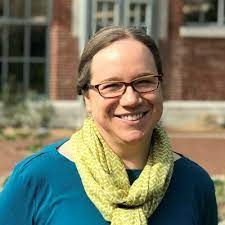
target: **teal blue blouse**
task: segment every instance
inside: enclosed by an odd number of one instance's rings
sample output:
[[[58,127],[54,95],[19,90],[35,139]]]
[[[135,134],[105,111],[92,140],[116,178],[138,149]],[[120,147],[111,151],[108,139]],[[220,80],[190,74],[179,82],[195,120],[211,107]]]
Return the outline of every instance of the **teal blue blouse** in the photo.
[[[78,172],[74,163],[59,153],[56,149],[66,141],[66,139],[43,148],[44,149],[20,162],[15,168],[12,174],[0,195],[0,224],[3,225],[106,225],[110,223],[103,218],[101,214],[86,195]],[[217,209],[213,182],[205,171],[199,166],[185,157],[182,157],[175,162],[173,175],[168,189],[161,203],[154,213],[149,219],[149,224],[154,225],[217,225]],[[141,170],[128,170],[127,172],[131,183],[140,176]]]

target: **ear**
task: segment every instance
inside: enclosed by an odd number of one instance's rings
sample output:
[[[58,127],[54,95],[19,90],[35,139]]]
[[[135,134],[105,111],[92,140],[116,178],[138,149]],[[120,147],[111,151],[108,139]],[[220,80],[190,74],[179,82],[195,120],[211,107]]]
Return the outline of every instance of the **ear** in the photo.
[[[87,91],[84,95],[84,100],[87,113],[91,113],[91,101],[88,93]]]

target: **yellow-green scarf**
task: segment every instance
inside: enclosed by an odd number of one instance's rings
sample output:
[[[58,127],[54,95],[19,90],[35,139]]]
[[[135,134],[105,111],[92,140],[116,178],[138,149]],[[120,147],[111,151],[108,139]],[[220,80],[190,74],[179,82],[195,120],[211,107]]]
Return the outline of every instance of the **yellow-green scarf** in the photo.
[[[152,144],[148,160],[138,179],[131,185],[130,185],[125,166],[118,156],[109,148],[101,136],[91,118],[87,118],[84,122],[83,127],[71,137],[70,142],[74,152],[73,158],[80,176],[85,190],[89,198],[99,210],[103,216],[105,220],[110,221],[112,225],[147,225],[147,220],[157,207],[165,194],[171,178],[174,164],[173,155],[167,136],[163,129],[157,125],[153,131],[152,140]]]

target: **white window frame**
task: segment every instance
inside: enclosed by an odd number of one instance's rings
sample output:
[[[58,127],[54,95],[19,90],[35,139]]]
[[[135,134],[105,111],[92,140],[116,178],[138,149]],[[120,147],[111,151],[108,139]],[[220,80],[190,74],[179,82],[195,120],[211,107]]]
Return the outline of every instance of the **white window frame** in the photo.
[[[217,18],[217,22],[213,23],[197,23],[199,22],[183,25],[181,26],[179,30],[179,33],[181,37],[185,37],[202,38],[225,38],[225,11],[224,13],[225,7],[225,0],[218,0],[218,7]]]
[[[79,21],[80,21],[78,34],[79,38],[79,48],[81,53],[83,49],[85,44],[89,38],[95,31],[96,24],[94,15],[96,11],[96,0],[79,0]],[[153,5],[159,0],[114,0],[115,4],[114,17],[114,24],[112,25],[120,25],[129,26],[128,20],[127,20],[129,12],[127,10],[130,3],[139,3],[137,4],[143,3],[147,4],[146,11],[146,23],[145,21],[146,32],[151,35],[152,35],[152,28],[153,24],[152,20],[153,16]],[[138,26],[143,25],[137,22],[138,23],[133,26]],[[112,0],[102,0],[106,2]],[[76,12],[76,10],[73,11]]]
[[[116,0],[117,1],[113,0],[105,0],[101,1],[106,3],[108,2],[112,2],[116,5],[114,5],[115,8],[113,14],[114,23],[112,24],[117,25],[119,25],[119,16],[121,12],[121,5],[120,1]],[[92,27],[90,35],[96,32],[97,23],[95,19],[95,15],[97,12],[97,1],[95,0],[93,0],[92,4],[91,21],[91,29]],[[107,26],[108,25],[107,22],[106,18],[103,18],[103,26]],[[103,5],[103,7],[105,6],[107,5]]]
[[[139,20],[139,12],[136,10],[137,15],[134,26],[137,26],[146,27],[146,31],[149,35],[152,31],[152,17],[153,1],[145,0],[138,1],[132,0],[126,0],[125,2],[124,0],[125,7],[123,8],[128,9],[130,5],[130,4],[134,3],[145,3],[147,7],[146,8],[146,19],[145,23],[141,23]],[[125,10],[124,13],[124,24],[125,26],[129,26],[129,15],[130,11],[129,10]]]

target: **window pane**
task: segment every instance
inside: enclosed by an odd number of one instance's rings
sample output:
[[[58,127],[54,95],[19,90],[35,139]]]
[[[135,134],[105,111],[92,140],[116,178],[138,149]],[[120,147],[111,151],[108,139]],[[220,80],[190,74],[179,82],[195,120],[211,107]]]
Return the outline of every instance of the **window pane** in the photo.
[[[109,2],[108,5],[108,11],[107,9],[108,13],[107,11],[108,21],[108,25],[112,25],[114,18],[113,19],[114,13],[114,3],[113,2]]]
[[[9,83],[11,87],[15,89],[15,93],[22,93],[24,91],[24,87],[23,72],[23,63],[9,63],[9,70],[7,79],[8,85]]]
[[[3,42],[2,44],[3,40],[3,28],[4,27],[0,26],[0,57],[4,56],[3,55]]]
[[[185,0],[185,3],[183,8],[184,18],[184,23],[202,23],[217,22],[217,16],[218,4],[218,0]]]
[[[10,0],[9,3],[9,11],[10,9],[9,13],[10,17],[23,18],[25,17],[25,0]]]
[[[103,2],[97,2],[97,12],[99,12],[103,11]]]
[[[96,27],[96,32],[105,26],[102,26],[104,25],[99,24],[97,24]]]
[[[0,60],[0,89],[1,91],[3,87],[2,86],[2,62]],[[1,96],[1,92],[0,90],[0,94]]]
[[[3,15],[3,0],[0,0],[0,17],[4,16]]]
[[[31,3],[32,1],[31,5],[32,3],[31,9],[31,13],[32,17],[43,19],[42,18],[46,19],[45,18],[47,17],[48,1],[49,0],[32,0]]]
[[[140,11],[141,9],[141,16],[140,21],[141,23],[145,23],[146,17],[146,4],[141,4]]]
[[[30,78],[29,89],[36,92],[36,93],[43,94],[45,91],[45,64],[43,63],[32,63],[30,66]]]
[[[203,7],[205,12],[205,19],[206,17],[205,21],[210,22],[217,22],[217,18],[218,6],[218,0],[212,0],[205,4],[205,7]]]
[[[131,3],[130,6],[130,11],[134,11],[136,6],[136,4],[135,3]]]
[[[23,56],[24,54],[24,27],[22,26],[10,26],[8,27],[9,31],[9,56]]]
[[[136,4],[135,3],[131,3],[130,5],[130,9],[129,16],[130,14],[129,22],[131,26],[135,21],[135,12]]]
[[[107,2],[99,1],[98,0],[97,4],[96,21],[97,27],[101,26],[101,23],[104,26],[112,25],[114,21],[114,7],[115,3],[112,1]],[[97,29],[98,31],[98,28]]]
[[[46,27],[44,26],[33,26],[31,29],[31,39],[30,54],[31,56],[42,57],[46,55]]]

